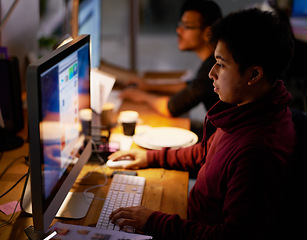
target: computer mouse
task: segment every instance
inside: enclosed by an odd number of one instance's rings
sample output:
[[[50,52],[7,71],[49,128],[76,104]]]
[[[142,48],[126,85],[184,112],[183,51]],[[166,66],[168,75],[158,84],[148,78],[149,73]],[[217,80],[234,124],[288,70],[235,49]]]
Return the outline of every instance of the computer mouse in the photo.
[[[108,160],[106,163],[107,166],[111,168],[122,168],[126,165],[132,162],[134,160],[121,159],[123,160],[119,159],[121,160],[112,161],[114,160]]]

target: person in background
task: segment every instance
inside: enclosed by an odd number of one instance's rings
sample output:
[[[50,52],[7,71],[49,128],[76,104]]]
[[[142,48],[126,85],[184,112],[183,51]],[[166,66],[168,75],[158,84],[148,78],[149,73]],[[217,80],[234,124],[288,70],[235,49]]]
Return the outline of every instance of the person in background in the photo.
[[[219,7],[215,2],[207,0],[187,0],[182,7],[182,16],[179,22],[176,30],[178,37],[178,48],[182,51],[194,51],[202,61],[202,63],[195,78],[188,83],[181,83],[179,88],[176,86],[167,86],[167,88],[160,85],[158,90],[155,86],[146,85],[140,81],[139,88],[129,88],[122,91],[121,98],[131,100],[137,102],[144,102],[146,103],[162,115],[175,117],[185,113],[202,102],[208,111],[218,100],[218,95],[213,91],[212,80],[207,76],[211,68],[215,63],[215,60],[213,55],[215,46],[209,41],[210,37],[210,31],[211,25],[223,16]],[[167,95],[160,95],[149,91],[151,90],[157,90],[161,92],[175,92],[177,93],[171,96]]]
[[[216,64],[212,68],[208,76],[213,80],[214,91],[219,95],[220,101],[209,110],[206,116],[203,141],[189,148],[153,150],[146,151],[139,149],[116,152],[108,157],[114,161],[127,156],[134,160],[125,168],[162,167],[168,169],[198,171],[197,180],[189,195],[187,219],[183,219],[178,215],[154,211],[143,206],[120,208],[111,213],[110,220],[121,227],[129,225],[157,239],[239,239],[298,239],[287,235],[288,230],[295,234],[295,229],[286,227],[289,221],[285,210],[287,206],[287,178],[288,166],[292,161],[297,141],[297,137],[289,107],[291,96],[287,91],[279,78],[287,68],[292,57],[293,41],[289,27],[271,12],[265,12],[258,9],[249,9],[232,13],[212,26],[212,40],[217,43],[215,53]],[[218,128],[209,138],[205,130],[213,123]]]

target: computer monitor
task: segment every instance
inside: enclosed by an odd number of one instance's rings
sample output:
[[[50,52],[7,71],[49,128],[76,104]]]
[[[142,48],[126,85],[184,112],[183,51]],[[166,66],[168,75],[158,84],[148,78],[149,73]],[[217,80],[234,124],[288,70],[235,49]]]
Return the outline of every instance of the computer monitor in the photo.
[[[293,0],[292,7],[292,17],[307,17],[307,1],[305,0]]]
[[[91,66],[94,68],[99,68],[100,64],[101,34],[101,17],[100,0],[83,0],[85,1],[80,1],[79,7],[78,18],[78,34],[89,34],[91,37]]]
[[[29,129],[30,173],[22,199],[22,209],[33,214],[34,229],[36,233],[45,233],[64,201],[66,202],[71,196],[69,192],[83,166],[91,156],[91,139],[83,134],[80,116],[80,111],[90,109],[90,58],[89,49],[90,39],[89,35],[81,35],[72,41],[48,54],[29,66],[27,70],[27,100]],[[63,211],[65,217],[81,218],[88,211],[78,204],[83,203],[89,208],[92,198],[86,197],[81,193],[74,195],[82,202],[68,203],[68,207],[73,205],[77,208],[69,212]]]

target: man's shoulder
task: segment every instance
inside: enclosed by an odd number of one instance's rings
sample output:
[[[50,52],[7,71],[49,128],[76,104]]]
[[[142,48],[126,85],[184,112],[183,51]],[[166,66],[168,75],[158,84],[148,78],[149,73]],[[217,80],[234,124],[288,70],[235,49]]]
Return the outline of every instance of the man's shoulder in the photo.
[[[207,74],[208,74],[216,62],[215,57],[212,55],[204,61],[202,63],[199,69],[198,70],[198,74],[196,75]]]

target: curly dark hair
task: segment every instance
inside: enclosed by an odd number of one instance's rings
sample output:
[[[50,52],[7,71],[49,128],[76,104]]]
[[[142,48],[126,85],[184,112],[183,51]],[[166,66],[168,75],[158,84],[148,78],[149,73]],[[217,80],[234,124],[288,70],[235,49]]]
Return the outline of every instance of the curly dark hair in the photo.
[[[290,27],[275,14],[267,11],[262,11],[259,9],[248,9],[232,13],[214,24],[211,28],[212,34],[211,40],[216,43],[219,41],[225,43],[235,62],[239,64],[240,73],[242,73],[250,66],[257,65],[263,68],[264,73],[271,82],[275,83],[277,79],[281,78],[288,67],[292,58],[293,52],[293,39]]]
[[[200,13],[202,17],[202,27],[204,28],[211,25],[218,20],[222,18],[222,12],[220,8],[215,2],[208,0],[186,0],[182,6],[181,10],[181,14],[182,16],[185,11],[196,11]]]

